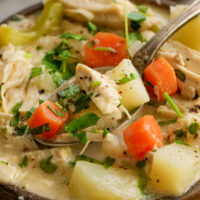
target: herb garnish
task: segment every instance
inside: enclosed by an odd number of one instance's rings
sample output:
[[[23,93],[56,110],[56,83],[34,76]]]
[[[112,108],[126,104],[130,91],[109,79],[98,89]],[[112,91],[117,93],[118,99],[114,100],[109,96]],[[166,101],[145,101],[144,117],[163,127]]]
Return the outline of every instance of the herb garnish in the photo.
[[[1,131],[5,134],[7,134],[7,127],[3,127],[2,129],[1,127]]]
[[[186,129],[188,130],[190,134],[194,135],[195,133],[196,135],[199,128],[199,124],[195,122],[192,122]]]
[[[139,172],[138,187],[143,194],[145,193],[148,181],[149,181],[149,177],[143,172],[141,171]]]
[[[106,169],[110,167],[114,164],[115,160],[115,158],[112,158],[108,156],[108,158],[107,156],[103,162],[102,162],[87,156],[83,155],[79,155],[76,157],[76,161],[79,160],[81,160],[93,163],[98,164],[104,165],[105,170]]]
[[[103,138],[105,138],[108,134],[109,132],[106,128],[103,132]]]
[[[20,116],[19,109],[21,108],[22,104],[22,102],[17,103],[12,109],[11,112],[14,116],[13,117],[13,122],[12,120],[13,123],[11,124],[16,125],[19,123]]]
[[[76,135],[79,140],[81,144],[86,144],[87,140],[87,136],[86,132],[79,132],[81,133],[77,133],[77,135]]]
[[[103,83],[100,81],[94,81],[92,80],[88,89],[89,90],[92,88],[94,88],[99,86]]]
[[[33,107],[26,113],[26,118],[29,119],[35,111],[36,109],[37,108]]]
[[[91,22],[88,22],[87,27],[89,32],[93,34],[94,35],[98,32],[97,27],[96,25]]]
[[[110,167],[114,164],[115,160],[115,158],[107,157],[106,158],[104,162],[104,168],[106,169]]]
[[[39,135],[45,133],[43,132],[47,132],[50,131],[50,127],[49,123],[47,123],[45,124],[40,126],[36,128],[31,129],[30,127],[29,129],[29,133],[33,135]]]
[[[136,167],[140,168],[144,168],[146,165],[146,160],[140,160],[142,161],[138,161],[136,164]]]
[[[190,146],[190,145],[186,143],[179,139],[174,139],[174,142],[178,144],[187,145],[185,146]]]
[[[146,18],[145,14],[141,13],[142,12],[133,11],[128,14],[128,19],[132,20],[131,21],[131,27],[135,30],[137,30],[141,27],[140,23],[146,20]]]
[[[42,170],[49,174],[51,174],[55,172],[57,168],[57,166],[55,164],[51,163],[51,159],[53,158],[53,155],[49,156],[47,159],[43,159],[40,163],[40,166]]]
[[[37,52],[38,51],[42,49],[42,46],[41,45],[37,45],[36,48]]]
[[[77,58],[73,55],[71,53],[71,48],[68,44],[66,39],[62,39],[64,40],[55,48],[47,52],[43,59],[42,58],[42,63],[47,67],[48,71],[52,76],[53,79],[57,86],[57,87],[61,85],[65,80],[67,80],[72,77],[75,73],[75,69],[77,62]],[[78,39],[82,39],[78,36],[67,33],[66,34],[61,36],[62,37],[70,38],[73,39],[70,37],[74,37]]]
[[[80,89],[76,83],[75,85],[73,85],[59,92],[58,93],[57,95],[59,96],[57,97],[68,98],[80,92]]]
[[[173,131],[173,132],[176,136],[177,139],[184,137],[186,137],[186,131],[184,131],[181,129],[177,130]]]
[[[82,129],[87,128],[91,126],[96,125],[99,119],[99,117],[95,114],[91,112],[89,113],[88,113],[74,120],[64,128],[65,131],[69,133],[74,133]]]
[[[181,80],[183,82],[184,82],[186,78],[185,74],[181,71],[177,69],[175,69],[175,73],[177,78]]]
[[[28,159],[26,155],[25,155],[22,162],[17,165],[22,168],[24,167],[27,167],[28,163]]]
[[[90,95],[84,94],[82,94],[74,104],[75,108],[74,114],[75,113],[79,113],[80,111],[89,107],[89,104],[91,100],[91,95],[92,97],[93,93],[88,94]]]
[[[72,34],[68,32],[65,33],[60,36],[60,38],[65,39],[71,39],[80,40],[84,40],[83,36],[82,35],[78,35]]]
[[[11,20],[17,22],[21,21],[21,18],[18,16],[13,16]]]
[[[8,162],[5,161],[1,161],[2,164],[8,165]]]
[[[92,47],[95,43],[95,42],[96,41],[92,40],[87,44],[88,48]]]
[[[168,125],[176,123],[177,120],[170,120],[166,121],[161,121],[158,123],[161,127],[162,126]]]
[[[136,8],[141,12],[145,14],[147,13],[148,9],[148,7],[140,4],[138,3],[137,2],[136,7]]]
[[[114,49],[110,47],[95,47],[94,50],[99,51],[103,51],[110,52],[116,54],[117,54],[117,51]]]
[[[65,117],[65,115],[58,109],[54,110],[50,105],[47,105],[47,106],[56,116]]]
[[[122,100],[123,99],[119,98],[119,105],[116,107],[120,107],[122,104]]]
[[[129,77],[124,74],[123,76],[125,76],[119,80],[117,81],[124,85],[125,84],[137,78],[137,77],[134,73],[130,73],[130,76]]]
[[[175,112],[176,112],[179,117],[183,117],[183,115],[179,109],[168,94],[167,92],[164,92],[163,96],[165,97],[166,101],[168,101],[168,102],[171,106]]]
[[[153,83],[152,85],[149,81],[145,81],[144,84],[152,88],[154,88]]]
[[[31,71],[30,75],[29,80],[42,74],[43,74],[43,72],[42,67],[34,67],[36,68],[32,68]]]
[[[39,105],[43,103],[44,101],[45,100],[39,99]]]
[[[26,53],[25,55],[24,53],[24,58],[30,58],[34,55],[31,53]]]
[[[83,155],[80,155],[76,156],[76,161],[81,160],[93,163],[98,164],[102,164],[102,162],[90,157]]]
[[[15,130],[14,135],[16,136],[20,136],[24,135],[28,127],[29,126],[25,125],[20,127],[19,126],[15,126]]]
[[[139,41],[144,42],[148,41],[143,37],[141,33],[136,31],[137,32],[130,32],[129,35],[129,46],[130,46],[135,43],[135,42],[139,40]]]

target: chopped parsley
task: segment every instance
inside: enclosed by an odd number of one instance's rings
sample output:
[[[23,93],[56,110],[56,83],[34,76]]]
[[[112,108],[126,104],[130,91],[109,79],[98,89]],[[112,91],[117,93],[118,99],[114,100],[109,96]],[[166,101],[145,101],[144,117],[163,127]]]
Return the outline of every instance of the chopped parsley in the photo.
[[[46,106],[57,116],[64,117],[66,116],[57,108],[55,111],[50,105],[48,105]]]
[[[22,104],[22,102],[17,103],[12,109],[11,112],[14,116],[13,115],[13,120],[11,120],[13,123],[13,125],[17,125],[19,122],[20,116],[19,109],[21,108]]]
[[[21,18],[20,17],[15,15],[16,16],[13,16],[11,20],[15,22],[17,22],[21,21]]]
[[[148,181],[149,181],[149,177],[143,172],[141,171],[143,170],[139,170],[139,176],[138,183],[138,187],[143,194],[145,193]]]
[[[89,113],[88,113],[74,120],[69,124],[66,126],[65,126],[64,130],[69,133],[74,133],[82,129],[87,128],[91,126],[96,125],[99,119],[99,117],[95,114],[91,112]]]
[[[79,132],[81,133],[77,133],[76,135],[79,140],[81,144],[86,144],[87,140],[87,136],[86,132]]]
[[[49,123],[47,123],[45,124],[40,126],[36,128],[31,129],[30,127],[29,129],[29,133],[33,135],[39,135],[45,133],[43,132],[47,132],[50,131],[50,127]]]
[[[22,168],[24,167],[27,167],[28,163],[28,159],[26,155],[25,155],[22,162],[17,165]]]
[[[195,133],[196,135],[199,128],[199,124],[195,122],[192,122],[186,129],[188,130],[190,134],[194,135]]]
[[[4,127],[0,129],[2,130],[1,131],[5,134],[7,134],[7,129],[8,128]]]
[[[42,49],[42,46],[41,45],[37,45],[36,48],[37,52],[38,51]]]
[[[129,41],[128,39],[129,44],[128,42],[129,46],[130,46],[135,43],[135,42],[139,40],[139,41],[144,42],[146,42],[146,40],[142,35],[140,32],[136,31],[137,32],[130,32],[129,35]]]
[[[170,120],[166,121],[161,121],[158,123],[161,127],[162,126],[168,125],[176,123],[177,120]]]
[[[58,87],[64,83],[65,81],[66,80],[61,77],[63,76],[58,73],[54,73],[53,75],[52,73],[52,78],[57,87]]]
[[[174,139],[174,142],[178,144],[187,145],[185,146],[190,146],[190,145],[186,143],[179,139]]]
[[[108,134],[109,132],[106,128],[103,132],[103,138],[105,138]]]
[[[65,39],[71,39],[80,40],[84,40],[83,36],[82,35],[78,35],[72,34],[68,32],[65,33],[60,36],[60,38]]]
[[[90,157],[83,155],[80,155],[76,156],[76,161],[81,160],[93,163],[98,164],[102,164],[102,162]]]
[[[43,74],[43,72],[42,67],[34,67],[36,68],[32,68],[31,71],[30,75],[29,80],[42,74]]]
[[[141,12],[145,14],[147,13],[148,9],[148,7],[140,4],[138,3],[137,2],[136,7],[136,8]]]
[[[137,78],[137,77],[134,73],[130,73],[130,76],[129,77],[124,74],[123,75],[124,77],[117,81],[120,83],[124,85],[125,84]]]
[[[91,22],[88,22],[87,27],[89,32],[93,34],[94,36],[98,31],[97,26]]]
[[[96,41],[92,40],[87,44],[88,48],[92,47],[95,43],[95,42]]]
[[[99,161],[93,158],[83,155],[79,155],[76,157],[76,161],[81,160],[97,164],[103,165],[105,169],[109,168],[110,167],[114,164],[115,160],[115,158],[108,157],[107,156],[103,162],[101,161]]]
[[[80,89],[76,83],[75,85],[73,85],[59,92],[58,93],[57,95],[59,96],[57,97],[68,98],[80,92]]]
[[[95,47],[94,50],[97,51],[101,51],[110,52],[115,54],[118,52],[116,50],[110,47]]]
[[[139,168],[144,168],[146,165],[146,160],[142,160],[140,161],[139,161],[136,163],[136,167]]]
[[[106,169],[110,167],[114,164],[115,160],[115,158],[107,157],[106,158],[104,162],[104,168]]]
[[[8,162],[5,161],[1,161],[2,164],[8,165]]]
[[[2,85],[4,84],[0,84],[0,100],[2,100],[1,92],[2,88]]]
[[[15,129],[14,135],[16,136],[20,136],[24,135],[28,127],[29,126],[25,125],[23,126],[19,127],[21,126],[15,126],[15,128],[14,131]]]
[[[35,111],[36,109],[37,108],[33,107],[26,113],[26,118],[29,119]]]
[[[39,99],[39,105],[43,103],[44,101],[45,100]]]
[[[25,55],[24,53],[24,58],[30,58],[34,55],[31,53],[26,53]]]
[[[146,20],[146,18],[145,14],[140,12],[134,11],[130,12],[128,15],[128,19],[132,20],[131,21],[131,27],[135,30],[137,31],[141,26],[141,25],[140,23]]]
[[[55,48],[47,52],[46,53],[46,54],[42,60],[42,63],[47,67],[48,71],[52,76],[53,80],[55,83],[58,88],[65,80],[67,80],[72,77],[75,73],[75,68],[77,64],[77,58],[73,55],[71,53],[71,48],[68,44],[66,39],[62,39],[64,40]],[[72,34],[66,33],[67,34],[60,36],[62,37],[71,38],[72,36],[76,38],[77,37],[78,39],[78,36],[77,35],[73,36]]]
[[[173,132],[176,136],[177,139],[181,138],[186,137],[186,134],[187,132],[181,129],[177,130],[173,131]]]
[[[123,99],[119,98],[119,105],[116,107],[120,107],[122,104],[122,100]]]
[[[94,88],[99,86],[103,83],[100,81],[94,81],[92,80],[88,89],[89,90],[92,88]]]
[[[154,88],[153,83],[152,85],[149,81],[145,81],[144,84],[152,88]]]
[[[184,82],[186,78],[185,74],[181,71],[177,69],[175,69],[175,73],[177,78],[183,82]]]
[[[91,95],[92,97],[93,93],[88,94],[90,95],[84,94],[83,94],[79,97],[75,103],[74,102],[75,109],[74,113],[78,113],[84,109],[88,108],[89,106],[90,100],[91,102]]]
[[[51,161],[51,160],[53,157],[53,155],[50,156],[46,159],[41,160],[40,162],[40,166],[42,170],[49,174],[51,174],[55,172],[57,168],[57,165],[53,164]]]
[[[167,102],[168,100],[168,102],[171,106],[175,112],[176,112],[179,117],[183,117],[183,115],[179,109],[168,94],[167,91],[166,93],[165,91],[163,95],[166,100]]]

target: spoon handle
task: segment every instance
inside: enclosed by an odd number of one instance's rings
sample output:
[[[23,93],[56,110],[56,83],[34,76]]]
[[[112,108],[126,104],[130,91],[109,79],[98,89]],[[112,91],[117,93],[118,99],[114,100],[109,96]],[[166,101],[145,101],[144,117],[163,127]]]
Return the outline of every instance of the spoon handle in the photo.
[[[158,50],[165,41],[185,24],[189,21],[193,19],[195,17],[200,13],[200,0],[197,0],[187,8],[184,12],[174,19],[168,24],[161,29],[154,37],[150,40],[137,52],[136,53],[132,59],[132,61],[134,65],[141,73],[143,72],[145,67],[153,60],[153,58]]]

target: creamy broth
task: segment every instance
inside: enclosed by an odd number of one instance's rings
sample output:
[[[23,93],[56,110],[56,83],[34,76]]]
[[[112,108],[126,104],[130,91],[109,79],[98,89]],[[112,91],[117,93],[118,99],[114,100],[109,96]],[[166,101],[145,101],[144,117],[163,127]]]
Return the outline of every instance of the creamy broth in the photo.
[[[150,100],[144,82],[128,58],[127,51],[134,52],[153,36],[161,28],[169,21],[170,14],[168,10],[153,6],[136,4],[130,1],[117,0],[102,1],[98,0],[82,1],[63,0],[55,1],[51,0],[45,4],[45,8],[57,9],[65,14],[61,17],[57,12],[57,21],[52,22],[52,16],[56,18],[56,13],[45,20],[49,20],[46,24],[40,21],[38,13],[27,16],[17,16],[19,20],[12,20],[0,27],[0,35],[3,28],[12,28],[24,37],[12,40],[12,36],[4,34],[5,38],[0,39],[0,81],[1,85],[0,138],[0,183],[4,185],[14,185],[36,195],[46,198],[60,200],[120,199],[128,200],[153,199],[164,196],[181,196],[194,184],[200,179],[199,132],[200,117],[199,112],[200,107],[199,72],[198,68],[200,55],[198,51],[193,50],[174,40],[167,41],[157,54],[156,58],[164,57],[171,65],[173,70],[178,70],[184,77],[184,81],[177,77],[179,91],[171,97],[184,116],[180,118],[168,102],[156,100],[155,95]],[[160,126],[163,142],[162,149],[155,143],[152,149],[148,150],[142,159],[132,154],[124,139],[122,130],[114,133],[111,130],[118,126],[122,121],[130,119],[134,109],[144,104],[142,110],[136,117],[135,121],[147,115],[153,116]],[[53,108],[48,104],[48,116],[54,114],[54,117],[66,118],[67,112],[69,116],[55,134],[45,138],[51,141],[78,141],[78,144],[67,147],[47,148],[35,142],[34,137],[51,131],[47,125],[38,131],[34,129],[45,124],[40,124],[42,115],[40,112],[35,119],[38,126],[31,127],[31,121],[37,110],[42,105],[41,100],[46,102],[54,91],[64,82],[75,76],[77,84],[64,93],[58,92],[58,101]],[[115,64],[115,68],[103,74],[89,67],[85,49],[97,45],[101,42],[96,36],[99,32],[116,34],[116,48],[101,46],[97,47],[96,52],[107,51],[106,56],[110,53],[112,56],[118,54],[121,49],[116,51],[117,46],[125,47],[125,52],[123,58]],[[133,38],[127,50],[124,35],[124,7],[126,7],[126,14],[133,12],[143,20],[129,26]],[[165,184],[158,182],[166,179],[164,170],[168,173],[166,165],[175,175],[173,184],[166,182],[169,186],[165,188]],[[74,121],[90,113],[91,117],[77,122],[79,127],[82,122],[82,128],[78,128],[71,125]],[[177,163],[174,155],[172,162],[162,159],[162,155],[169,156],[173,151],[177,153]],[[99,58],[92,54],[88,57],[93,60],[93,65],[97,59],[100,63],[103,57]],[[182,170],[178,169],[183,162],[182,156],[188,161]],[[196,126],[195,131],[188,128],[192,124]],[[192,174],[183,179],[184,172]],[[136,30],[132,28],[136,26],[140,27]],[[142,161],[144,166],[138,167]],[[153,139],[159,140],[154,134]],[[53,27],[48,28],[48,23]],[[117,58],[113,57],[110,62]],[[158,162],[161,166],[159,171]],[[49,121],[48,125],[52,127]]]

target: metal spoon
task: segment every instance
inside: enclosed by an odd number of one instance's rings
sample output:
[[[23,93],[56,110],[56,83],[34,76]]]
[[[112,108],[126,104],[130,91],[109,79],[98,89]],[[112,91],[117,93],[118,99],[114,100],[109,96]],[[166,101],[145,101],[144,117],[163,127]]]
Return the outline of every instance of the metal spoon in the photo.
[[[163,43],[174,33],[179,29],[186,23],[192,19],[200,13],[200,0],[196,0],[192,5],[188,7],[185,11],[167,25],[165,26],[150,40],[137,52],[136,53],[132,59],[133,64],[137,68],[140,73],[142,73],[147,65],[152,61],[156,53]],[[35,140],[43,145],[52,147],[65,146],[72,145],[78,143],[78,141],[60,142],[56,142],[48,140],[41,139],[35,138]],[[53,92],[49,99],[53,101],[56,101],[57,97],[57,93],[70,86],[71,85],[75,84],[76,80],[75,77],[74,77],[64,83],[58,88]],[[137,111],[133,113],[131,119],[125,121],[111,131],[112,133],[120,131],[118,130],[123,130],[131,124],[135,119],[137,114],[142,110],[142,105]],[[111,67],[104,67],[106,68],[102,68],[96,69],[100,72],[103,73],[108,70],[113,68]]]
[[[185,24],[190,21],[195,17],[200,14],[200,0],[195,0],[185,11],[174,19],[168,24],[161,29],[154,37],[150,40],[137,52],[136,53],[132,59],[133,65],[137,68],[140,73],[142,73],[147,65],[152,62],[153,59],[156,53],[166,40],[182,27]]]

